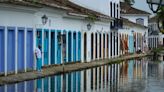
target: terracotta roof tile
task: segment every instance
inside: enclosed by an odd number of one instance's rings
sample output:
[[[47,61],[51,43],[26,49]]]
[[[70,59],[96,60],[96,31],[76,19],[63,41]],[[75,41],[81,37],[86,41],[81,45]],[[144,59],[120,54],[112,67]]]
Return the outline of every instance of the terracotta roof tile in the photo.
[[[149,15],[151,14],[147,12],[142,10],[137,9],[133,7],[126,3],[122,2],[121,3],[121,14],[143,14],[146,15],[144,14]]]

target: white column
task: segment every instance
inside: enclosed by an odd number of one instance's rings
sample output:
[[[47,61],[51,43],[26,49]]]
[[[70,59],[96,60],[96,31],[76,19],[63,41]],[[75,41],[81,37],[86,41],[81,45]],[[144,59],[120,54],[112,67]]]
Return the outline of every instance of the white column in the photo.
[[[48,47],[49,45],[48,52],[48,65],[52,64],[51,63],[51,30],[49,29],[48,33],[49,37],[48,35],[49,39],[48,37],[49,41],[48,39],[49,43],[48,41],[49,44]]]
[[[117,46],[118,48],[117,44],[118,46],[117,39],[117,32],[115,32],[115,57],[117,57]]]
[[[105,51],[104,49],[105,53],[105,58],[107,58],[107,33],[105,33]]]
[[[112,58],[114,58],[114,43],[115,41],[114,36],[114,32],[112,32]]]
[[[5,30],[4,33],[5,37],[4,42],[5,42],[4,46],[5,47],[6,47],[6,48],[3,48],[6,50],[4,50],[5,52],[5,58],[4,59],[5,63],[4,61],[5,71],[5,76],[7,76],[7,43],[7,39],[8,41],[7,36],[7,28],[5,26]]]
[[[96,50],[96,45],[95,47],[96,43],[96,41],[95,43],[96,39],[95,36],[96,38],[95,33],[93,33],[93,37],[94,35],[93,40],[93,48],[94,46],[93,53],[93,60],[95,60]]]
[[[99,38],[99,33],[97,33],[97,59],[101,59],[99,57],[100,53],[100,49],[99,48],[100,44],[99,41],[100,43]]]
[[[118,56],[120,56],[120,34],[118,32]]]
[[[81,61],[84,62],[84,32],[82,32],[81,35]]]
[[[27,69],[27,63],[26,50],[27,46],[26,48],[26,44],[27,32],[27,28],[25,28],[24,35],[24,64],[25,68],[24,66],[25,69],[24,69],[26,73]]]
[[[100,43],[101,47],[101,58],[102,60],[104,55],[103,50],[104,45],[103,41],[103,37],[104,33],[101,33],[101,45]]]
[[[36,37],[37,31],[36,27],[34,30],[33,28],[33,53],[35,51],[36,45],[36,39],[37,35]],[[34,53],[34,70],[36,70],[36,66],[37,62],[36,64],[36,58]]]
[[[90,62],[91,58],[91,43],[90,45],[91,41],[91,33],[89,32],[87,32],[87,62]]]
[[[18,53],[17,55],[18,51],[18,29],[16,27],[15,32],[15,74],[19,73],[18,72],[18,59],[17,57]]]
[[[108,55],[109,55],[108,57],[110,60],[111,56],[111,52],[110,54],[111,50],[111,34],[110,36],[111,33],[109,31],[108,36]]]

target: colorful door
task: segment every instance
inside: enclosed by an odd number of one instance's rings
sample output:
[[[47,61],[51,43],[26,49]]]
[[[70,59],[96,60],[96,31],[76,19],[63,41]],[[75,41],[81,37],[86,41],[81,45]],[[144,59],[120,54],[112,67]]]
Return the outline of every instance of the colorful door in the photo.
[[[71,54],[72,52],[72,43],[71,45],[72,41],[71,32],[69,32],[68,35],[68,62],[71,62],[72,61],[72,57],[71,59],[72,56]]]
[[[134,37],[133,36],[129,36],[129,46],[128,46],[129,48],[129,52],[132,53],[134,52]]]
[[[61,64],[61,32],[59,30],[57,33],[57,43],[58,41],[57,46],[57,64]]]
[[[52,31],[51,34],[51,64],[55,64],[55,32]]]
[[[83,43],[84,47],[84,61],[86,61],[87,57],[87,35],[88,34],[84,33],[84,45]]]
[[[81,33],[79,31],[78,36],[78,61],[81,61]]]
[[[20,71],[24,70],[24,29],[19,30],[18,28],[18,71]]]
[[[62,47],[62,53],[63,61],[66,62],[66,55],[67,51],[66,53],[67,50],[66,45],[67,41],[66,43],[67,39],[65,38],[67,38],[67,34],[65,30],[63,33],[63,39],[62,37],[63,42]]]
[[[91,58],[93,61],[94,49],[94,36],[92,32],[91,37]]]
[[[42,29],[37,29],[37,32],[36,32],[36,47],[38,47],[39,44],[41,47],[42,48]],[[36,65],[39,65],[38,62],[36,62],[37,64]],[[38,66],[35,66],[38,67]],[[42,50],[42,49],[41,50]],[[42,51],[41,51],[42,52]]]
[[[0,29],[0,73],[3,72],[4,72],[4,29]]]
[[[76,62],[76,33],[73,33],[73,61]]]
[[[24,82],[19,83],[17,84],[18,86],[18,92],[24,92]]]
[[[13,29],[8,29],[8,33],[7,42],[7,70],[8,72],[12,72],[15,71],[15,30]]]
[[[49,36],[48,31],[49,30],[45,30],[44,33],[44,65],[48,65],[48,52],[49,48],[48,50],[49,46],[49,39],[48,41],[49,37],[48,34]]]
[[[27,65],[27,69],[33,69],[34,62],[33,61],[33,30],[31,29],[27,31],[26,45],[26,55]]]

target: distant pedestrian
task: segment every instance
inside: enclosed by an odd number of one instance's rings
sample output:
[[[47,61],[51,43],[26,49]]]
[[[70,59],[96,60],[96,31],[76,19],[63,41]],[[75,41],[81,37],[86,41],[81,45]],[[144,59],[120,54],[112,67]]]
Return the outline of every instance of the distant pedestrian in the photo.
[[[35,49],[35,53],[37,62],[37,70],[39,71],[43,71],[41,70],[42,62],[42,56],[41,49],[41,45],[37,45],[39,46]]]

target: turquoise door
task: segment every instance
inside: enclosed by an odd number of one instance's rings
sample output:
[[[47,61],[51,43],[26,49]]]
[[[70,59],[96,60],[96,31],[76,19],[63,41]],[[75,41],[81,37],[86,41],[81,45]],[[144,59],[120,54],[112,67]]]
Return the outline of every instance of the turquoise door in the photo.
[[[81,33],[79,31],[78,36],[78,61],[81,61]]]
[[[73,61],[76,62],[76,33],[73,33]]]
[[[59,30],[57,33],[57,43],[58,41],[57,46],[57,64],[61,64],[61,51],[62,53],[61,48],[61,32]]]
[[[55,64],[55,32],[52,31],[51,34],[51,64]]]
[[[42,46],[42,29],[37,29],[36,38],[36,46],[37,48],[39,44],[40,45]],[[35,64],[38,65],[40,64]],[[36,63],[38,63],[37,61]],[[41,48],[42,48],[42,47],[41,46]],[[41,50],[41,52],[42,52],[42,51]],[[38,67],[38,66],[37,65],[37,67]]]
[[[15,29],[13,28],[9,28],[8,30],[8,34],[7,39],[8,37],[7,42],[7,70],[8,72],[12,72],[15,71]]]
[[[49,37],[48,30],[45,30],[44,33],[44,65],[48,65],[48,53],[49,41]]]
[[[2,28],[0,28],[0,73],[3,72],[4,72],[4,29]]]
[[[44,92],[50,92],[48,91],[49,89],[49,85],[48,81],[49,83],[48,79],[50,78],[47,77],[43,79],[44,81]]]
[[[68,62],[71,62],[72,61],[72,57],[71,59],[72,56],[71,54],[72,52],[72,43],[71,45],[72,41],[71,32],[69,32],[68,35]]]
[[[61,92],[61,88],[62,90],[61,85],[62,81],[61,80],[61,76],[59,75],[57,76],[56,77],[56,82],[55,80],[56,84],[55,82],[56,86],[56,92]]]
[[[129,36],[129,52],[132,53],[134,52],[134,40],[133,36]]]

